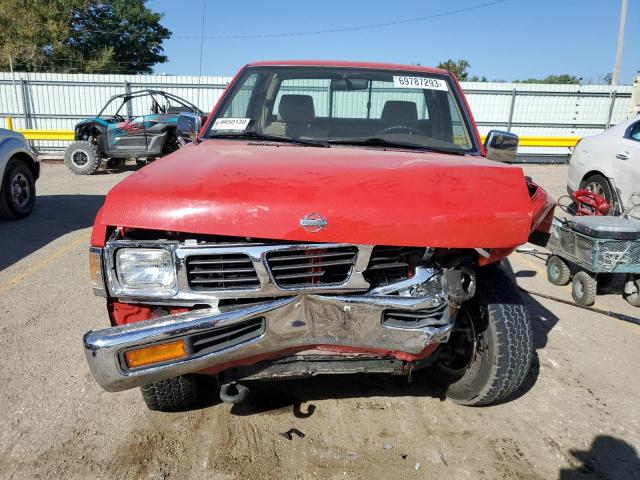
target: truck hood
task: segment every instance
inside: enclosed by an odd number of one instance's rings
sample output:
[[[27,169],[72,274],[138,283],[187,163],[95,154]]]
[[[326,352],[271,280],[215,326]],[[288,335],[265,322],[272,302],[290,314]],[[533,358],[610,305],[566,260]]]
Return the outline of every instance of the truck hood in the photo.
[[[196,145],[192,144],[143,168],[118,184],[110,192],[95,224],[170,231],[298,241],[463,248],[507,248],[525,243],[531,230],[532,206],[522,170],[474,156],[447,155],[427,152],[341,146],[325,148],[232,140],[209,140]],[[299,221],[308,214],[318,214],[326,220],[326,228],[314,233],[306,231]]]

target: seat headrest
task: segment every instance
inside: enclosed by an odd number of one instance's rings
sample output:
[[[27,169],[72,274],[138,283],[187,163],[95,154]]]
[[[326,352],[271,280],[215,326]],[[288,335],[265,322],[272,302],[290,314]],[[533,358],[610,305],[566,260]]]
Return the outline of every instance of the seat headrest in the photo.
[[[305,123],[312,122],[315,118],[315,111],[312,97],[309,95],[286,94],[281,97],[278,109],[278,116],[282,121],[288,123],[295,122]]]
[[[400,101],[390,100],[385,102],[380,121],[383,127],[402,125],[412,127],[416,127],[418,123],[417,107],[416,103],[408,101]]]

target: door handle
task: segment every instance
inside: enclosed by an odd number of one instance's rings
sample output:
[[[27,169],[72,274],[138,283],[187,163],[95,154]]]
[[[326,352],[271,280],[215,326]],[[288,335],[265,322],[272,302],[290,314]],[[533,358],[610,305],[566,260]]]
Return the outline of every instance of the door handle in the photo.
[[[631,157],[629,157],[629,153],[626,151],[622,151],[624,152],[619,152],[615,157],[621,160],[627,160]]]

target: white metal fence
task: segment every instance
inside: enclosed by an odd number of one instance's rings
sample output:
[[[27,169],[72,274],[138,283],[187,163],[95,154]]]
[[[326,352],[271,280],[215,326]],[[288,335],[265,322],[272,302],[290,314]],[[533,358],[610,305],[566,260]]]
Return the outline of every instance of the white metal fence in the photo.
[[[0,73],[0,117],[12,116],[15,129],[71,130],[78,120],[95,115],[112,95],[147,88],[161,89],[185,98],[205,111],[210,111],[231,78],[224,76],[204,76],[121,75],[60,74],[41,73]],[[584,85],[564,85],[470,82],[461,83],[482,135],[493,128],[512,131],[523,136],[578,137],[595,134],[625,119],[628,112],[632,90],[632,86]],[[526,155],[565,156],[571,152],[568,147],[524,147],[519,150]],[[66,141],[39,141],[35,146],[44,152],[64,149]]]

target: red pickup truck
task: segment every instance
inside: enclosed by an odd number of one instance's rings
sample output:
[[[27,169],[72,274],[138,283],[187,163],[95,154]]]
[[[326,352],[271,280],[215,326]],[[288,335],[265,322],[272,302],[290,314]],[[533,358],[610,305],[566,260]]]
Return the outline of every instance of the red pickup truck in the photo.
[[[328,374],[370,372],[407,375],[426,367],[454,401],[468,405],[481,405],[504,400],[518,390],[529,370],[533,351],[531,323],[513,282],[499,267],[500,260],[526,241],[545,245],[555,203],[544,190],[526,178],[521,169],[498,161],[514,159],[519,137],[506,132],[490,131],[483,145],[467,103],[455,77],[446,71],[416,66],[345,62],[288,61],[247,64],[233,79],[203,126],[197,114],[182,113],[177,130],[195,141],[133,174],[110,190],[94,224],[90,254],[91,276],[95,293],[106,298],[111,327],[86,333],[84,340],[87,361],[96,380],[108,392],[140,387],[149,409],[165,411],[187,408],[196,399],[202,375],[217,375],[223,402],[243,401],[252,381]]]

